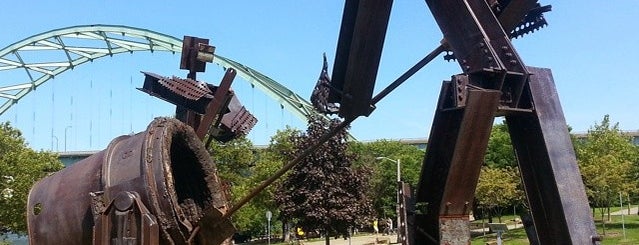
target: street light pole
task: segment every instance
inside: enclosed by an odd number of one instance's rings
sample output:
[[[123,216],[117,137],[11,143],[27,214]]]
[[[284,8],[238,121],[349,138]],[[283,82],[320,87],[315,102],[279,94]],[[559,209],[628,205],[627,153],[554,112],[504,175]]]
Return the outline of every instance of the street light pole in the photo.
[[[67,149],[67,130],[73,126],[67,126],[65,127],[64,136],[64,150],[66,153]]]
[[[396,183],[396,211],[397,219],[396,217],[397,226],[396,224],[397,234],[397,243],[401,243],[402,242],[400,234],[401,221],[400,212],[401,199],[400,194],[401,193],[400,188],[402,188],[401,181],[401,161],[398,157],[397,161],[387,157],[376,157],[377,160],[388,160],[396,163],[397,176]]]
[[[58,153],[59,149],[59,142],[57,137],[53,135],[52,136],[51,135],[52,139],[55,139],[56,144],[55,142],[55,144],[56,148],[55,148]],[[53,140],[52,141],[51,151],[53,151]]]

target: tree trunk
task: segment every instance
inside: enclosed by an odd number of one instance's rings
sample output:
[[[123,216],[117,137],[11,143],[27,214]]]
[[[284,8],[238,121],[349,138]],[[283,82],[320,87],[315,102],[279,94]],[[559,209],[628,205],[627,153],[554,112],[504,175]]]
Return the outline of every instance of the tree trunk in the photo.
[[[325,245],[330,245],[330,235],[329,237],[328,229],[326,229],[325,234]]]
[[[605,214],[605,208],[600,208],[601,218],[602,225],[603,231],[603,236],[606,236],[606,227],[605,223],[606,225]]]
[[[610,206],[608,205],[607,209],[606,207],[607,213],[608,222],[609,222],[613,221],[611,219],[610,210]]]

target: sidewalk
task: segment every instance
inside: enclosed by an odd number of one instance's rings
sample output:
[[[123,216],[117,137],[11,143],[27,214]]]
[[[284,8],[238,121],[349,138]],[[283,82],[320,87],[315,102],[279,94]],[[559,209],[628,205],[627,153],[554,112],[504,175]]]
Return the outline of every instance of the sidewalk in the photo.
[[[639,207],[632,207],[631,209],[630,207],[630,212],[627,211],[629,210],[625,208],[622,210],[614,212],[611,212],[611,215],[636,215],[638,212]]]
[[[396,243],[396,235],[385,235],[387,236],[381,235],[374,235],[356,236],[351,238],[350,243],[348,239],[338,238],[339,239],[331,238],[330,243],[332,245],[372,245],[376,244],[376,238],[383,239],[390,239],[391,244]],[[324,245],[326,240],[318,240],[320,241],[306,242],[302,243],[305,245]]]
[[[486,234],[490,233],[489,227],[486,224],[486,227],[482,229],[483,228],[473,229],[471,230],[471,234],[481,234],[485,232]],[[511,230],[519,228],[523,228],[523,224],[514,224],[510,225],[507,225],[509,231],[510,230]]]

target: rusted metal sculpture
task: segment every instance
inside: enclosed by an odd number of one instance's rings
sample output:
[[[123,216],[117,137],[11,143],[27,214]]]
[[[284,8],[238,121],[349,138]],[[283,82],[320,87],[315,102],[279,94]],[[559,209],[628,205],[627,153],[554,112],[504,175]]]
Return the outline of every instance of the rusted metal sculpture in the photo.
[[[194,73],[204,70],[203,62],[211,58],[214,50],[205,39],[185,37],[181,68],[189,70],[188,79],[168,78],[146,73],[145,90],[177,105],[176,116],[198,132],[174,120],[162,119],[154,121],[145,133],[117,138],[106,150],[86,159],[87,163],[74,165],[41,181],[33,188],[29,198],[29,222],[30,238],[34,244],[84,244],[88,243],[139,244],[218,244],[233,231],[228,218],[240,207],[329,139],[360,116],[370,114],[378,102],[441,53],[447,52],[445,59],[456,59],[464,72],[443,83],[419,183],[414,195],[407,184],[398,183],[402,196],[400,200],[401,222],[398,226],[402,244],[469,244],[468,216],[494,116],[505,116],[513,142],[537,234],[533,234],[541,244],[595,244],[599,242],[550,70],[525,66],[509,40],[533,31],[547,24],[542,14],[550,10],[550,6],[540,6],[536,0],[425,0],[444,35],[442,43],[377,95],[372,95],[392,3],[388,0],[346,0],[332,80],[324,67],[312,99],[314,104],[326,112],[340,114],[344,121],[230,208],[226,204],[214,169],[200,140],[208,133],[210,141],[216,134],[209,126],[220,122],[231,129],[245,129],[255,121],[242,110],[224,110],[227,104],[233,105],[229,88],[234,72],[229,70],[218,88],[198,82]],[[235,112],[232,120],[224,120],[227,111]],[[197,112],[206,114],[203,119]]]
[[[227,203],[217,175],[215,166],[206,150],[191,128],[175,119],[159,118],[151,123],[145,132],[130,136],[121,136],[113,140],[107,148],[38,182],[30,191],[28,203],[29,244],[214,244],[218,244],[234,233],[234,229],[229,220],[222,220],[223,208]]]
[[[189,70],[188,79],[163,77],[146,71],[144,85],[140,90],[173,103],[178,107],[176,111],[181,120],[166,118],[155,119],[143,133],[115,138],[106,149],[36,183],[30,193],[28,203],[28,217],[30,244],[220,244],[231,236],[235,230],[229,219],[226,190],[217,175],[216,169],[203,142],[208,135],[207,144],[214,140],[225,142],[248,133],[257,121],[239,102],[230,88],[236,70],[228,69],[219,87],[195,80],[195,73],[205,70],[205,62],[212,61],[214,48],[204,39],[185,37],[181,67]]]
[[[212,62],[215,47],[208,45],[209,40],[200,38],[184,36],[180,68],[189,71],[186,79],[175,77],[170,78],[151,73],[145,72],[144,86],[140,90],[176,105],[176,118],[190,126],[195,130],[199,138],[206,141],[207,146],[214,140],[225,142],[242,135],[246,135],[253,127],[257,123],[257,119],[241,105],[231,89],[231,85],[237,72],[232,68],[227,69],[219,86],[217,86],[196,80],[196,72],[205,72],[206,62]],[[210,137],[205,140],[206,135]]]
[[[550,10],[550,6],[542,6],[535,0],[425,0],[444,35],[443,43],[376,96],[371,97],[382,45],[391,1],[353,1],[346,1],[332,81],[327,78],[317,84],[312,100],[320,109],[338,111],[347,123],[362,115],[368,115],[374,108],[374,104],[439,54],[446,51],[446,59],[456,59],[464,72],[443,83],[429,139],[428,149],[415,195],[402,184],[398,185],[404,196],[401,202],[402,220],[398,227],[402,235],[402,244],[470,244],[468,215],[472,208],[474,193],[492,125],[495,116],[505,116],[519,165],[537,234],[528,234],[537,238],[540,244],[598,244],[599,240],[592,218],[565,121],[550,70],[525,66],[509,40],[536,30],[547,24],[542,14]]]
[[[227,142],[242,135],[246,135],[253,127],[257,123],[257,119],[249,112],[241,104],[230,88],[235,73],[234,69],[228,68],[220,86],[216,86],[190,79],[183,79],[176,77],[169,78],[160,76],[153,73],[143,72],[145,75],[145,81],[143,86],[140,90],[154,96],[165,100],[178,106],[197,116],[193,121],[189,122],[196,131],[197,136],[203,141],[208,134],[209,138],[207,145],[214,139],[221,142]]]

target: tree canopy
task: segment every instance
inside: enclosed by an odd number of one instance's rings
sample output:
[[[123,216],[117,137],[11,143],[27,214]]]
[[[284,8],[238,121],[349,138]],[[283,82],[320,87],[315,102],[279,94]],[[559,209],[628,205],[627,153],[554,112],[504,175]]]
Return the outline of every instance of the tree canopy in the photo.
[[[27,233],[26,216],[27,197],[30,189],[35,182],[50,173],[62,169],[63,165],[54,153],[43,151],[35,151],[29,148],[22,136],[20,130],[13,128],[8,122],[0,124],[0,208],[0,232],[5,232],[9,231],[22,234]]]
[[[619,193],[627,194],[635,192],[637,188],[637,181],[635,173],[636,166],[639,161],[639,148],[632,144],[631,137],[620,130],[618,123],[611,124],[609,116],[606,114],[600,123],[594,125],[588,132],[587,136],[583,139],[576,140],[577,157],[581,172],[586,188],[586,192],[591,203],[596,207],[608,207],[617,201]]]
[[[517,163],[514,152],[507,125],[503,123],[499,123],[494,125],[491,132],[485,157],[484,160],[485,165],[494,168],[517,167]]]
[[[276,198],[283,219],[287,222],[292,222],[307,231],[316,230],[322,230],[327,236],[334,235],[348,235],[349,228],[370,220],[372,206],[365,191],[368,181],[369,171],[366,167],[352,168],[356,156],[347,151],[346,131],[342,130],[337,134],[304,159],[300,164],[296,165],[279,186]],[[335,119],[329,122],[325,122],[320,119],[316,118],[310,121],[309,126],[306,132],[292,135],[288,140],[294,144],[294,152],[291,156],[295,156],[311,146],[323,135],[339,124],[339,120]]]
[[[359,165],[370,166],[373,170],[370,185],[369,195],[371,196],[376,216],[379,218],[387,217],[396,218],[397,170],[396,161],[400,160],[401,180],[415,187],[419,179],[422,164],[425,153],[421,150],[414,146],[403,143],[399,141],[381,140],[371,142],[351,142],[349,146],[349,150],[359,157],[355,164]],[[382,159],[376,159],[379,157],[385,157],[394,161]]]
[[[502,210],[507,207],[520,204],[525,200],[525,194],[522,189],[520,183],[520,178],[518,172],[512,168],[496,168],[485,166],[483,166],[481,170],[480,178],[477,185],[475,195],[476,205],[482,209],[496,213],[499,218],[501,218]]]
[[[256,149],[248,139],[244,138],[239,138],[223,144],[220,143],[211,145],[212,158],[217,164],[221,178],[230,189],[230,200],[231,204],[236,202],[249,194],[252,189],[275,172],[281,166],[281,162],[277,161],[275,157],[267,151],[262,149]],[[273,187],[270,187],[260,193],[248,203],[236,212],[233,216],[233,223],[238,231],[243,235],[256,236],[264,234],[264,227],[267,222],[265,215],[266,210],[276,213],[276,206],[273,200]]]

